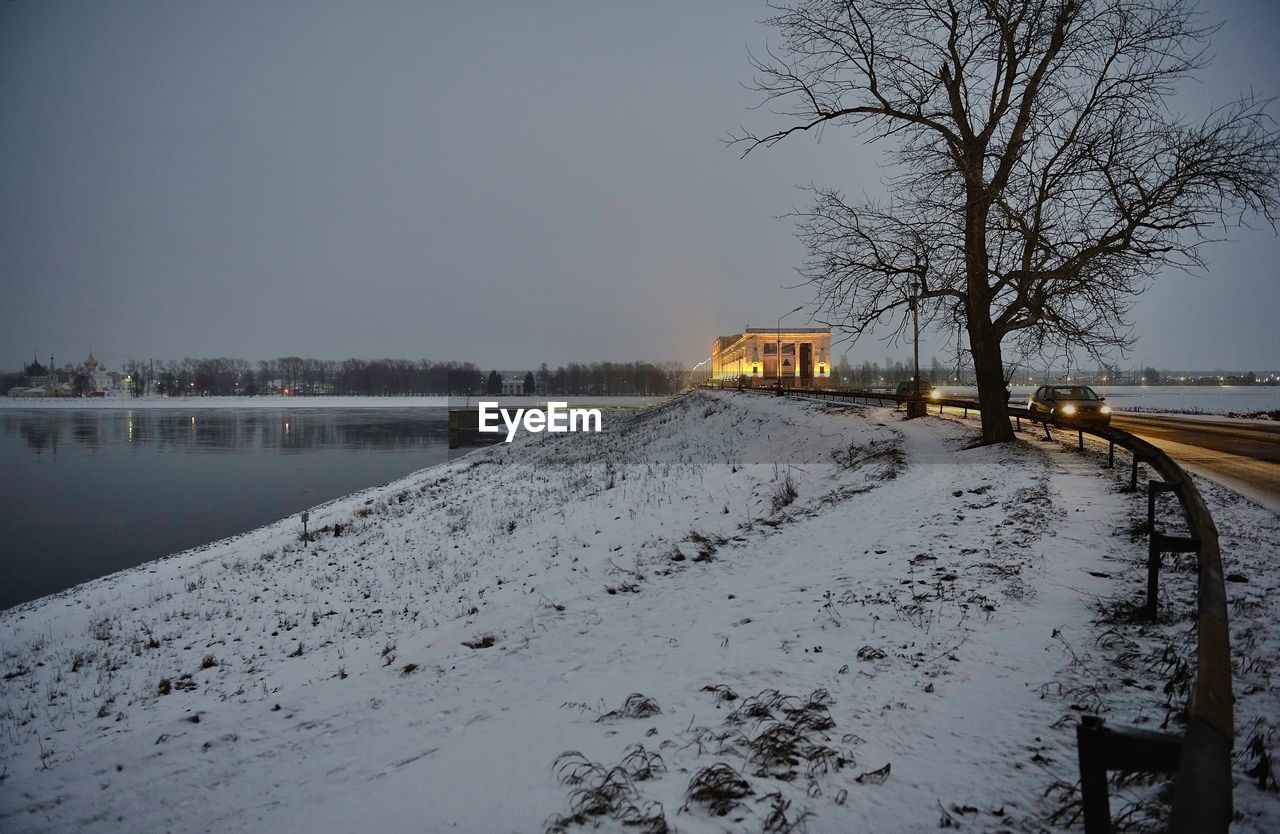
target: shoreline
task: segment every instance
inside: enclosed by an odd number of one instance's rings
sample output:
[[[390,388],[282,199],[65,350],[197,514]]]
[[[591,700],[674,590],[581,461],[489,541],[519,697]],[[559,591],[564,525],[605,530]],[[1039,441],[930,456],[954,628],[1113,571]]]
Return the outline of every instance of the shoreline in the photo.
[[[644,395],[607,397],[566,395],[553,398],[544,396],[526,397],[476,395],[469,397],[451,397],[434,395],[377,397],[359,396],[326,396],[309,397],[281,397],[275,396],[229,397],[59,398],[34,398],[0,397],[0,410],[31,411],[79,410],[83,411],[112,410],[307,409],[343,408],[364,409],[472,407],[480,400],[508,405],[542,406],[551,399],[577,406],[636,407],[656,404],[678,395]]]

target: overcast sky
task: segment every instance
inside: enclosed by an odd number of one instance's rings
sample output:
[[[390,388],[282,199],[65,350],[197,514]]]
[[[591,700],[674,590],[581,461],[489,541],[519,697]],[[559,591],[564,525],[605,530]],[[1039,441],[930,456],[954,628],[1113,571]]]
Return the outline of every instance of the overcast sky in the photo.
[[[803,253],[782,214],[804,201],[795,185],[812,181],[875,194],[881,190],[881,150],[837,130],[740,159],[721,139],[738,126],[775,127],[781,122],[749,107],[747,50],[764,44],[763,2],[733,2],[92,2],[7,0],[0,9],[0,368],[13,368],[33,354],[79,361],[90,348],[111,366],[128,357],[230,356],[251,359],[288,355],[458,359],[511,369],[566,361],[704,359],[714,335],[773,323],[779,313],[809,300],[804,289],[785,290]],[[1280,368],[1280,242],[1266,226],[1209,249],[1209,275],[1168,274],[1135,307],[1139,345],[1130,361],[1172,368]],[[1227,23],[1213,43],[1219,59],[1187,102],[1199,108],[1251,89],[1270,96],[1280,87],[1280,11],[1271,0],[1209,0],[1203,8]],[[869,339],[849,348],[851,361],[906,354]]]

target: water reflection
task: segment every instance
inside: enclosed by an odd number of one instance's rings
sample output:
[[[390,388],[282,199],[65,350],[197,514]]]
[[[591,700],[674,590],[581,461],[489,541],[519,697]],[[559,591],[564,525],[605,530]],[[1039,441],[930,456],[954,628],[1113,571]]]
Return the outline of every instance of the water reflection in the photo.
[[[69,441],[91,452],[110,442],[209,452],[240,451],[253,448],[286,452],[305,451],[319,447],[381,451],[419,449],[433,445],[440,439],[433,428],[442,417],[437,409],[417,409],[407,413],[397,409],[388,415],[369,410],[237,411],[209,411],[194,413],[174,413],[159,410],[82,412],[78,411],[33,411],[0,414],[0,426],[5,434],[18,436],[31,452],[56,454],[60,443]]]
[[[327,500],[394,479],[447,458],[447,414],[444,408],[421,407],[409,409],[42,410],[0,410],[0,576],[0,608],[71,586],[76,583],[271,522]]]

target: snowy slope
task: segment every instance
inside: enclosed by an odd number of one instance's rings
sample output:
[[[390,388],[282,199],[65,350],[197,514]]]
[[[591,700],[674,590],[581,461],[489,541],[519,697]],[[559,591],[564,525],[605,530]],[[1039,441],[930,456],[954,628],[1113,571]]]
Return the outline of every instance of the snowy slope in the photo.
[[[296,518],[0,613],[0,828],[7,830],[543,831],[581,829],[706,832],[752,830],[934,830],[944,818],[985,829],[1035,830],[1067,823],[1075,774],[1074,738],[1080,649],[1105,632],[1096,601],[1137,591],[1129,578],[1146,545],[1119,534],[1133,519],[1137,498],[1117,495],[1094,461],[1047,443],[965,450],[973,429],[943,419],[903,423],[890,410],[838,407],[744,394],[700,392],[648,410],[610,415],[601,435],[543,435],[492,448],[313,510],[314,542],[303,542]],[[1134,673],[1131,687],[1112,664],[1100,663],[1095,683],[1120,693],[1105,708],[1127,716],[1165,702],[1157,670]],[[1265,795],[1250,819],[1269,819]]]

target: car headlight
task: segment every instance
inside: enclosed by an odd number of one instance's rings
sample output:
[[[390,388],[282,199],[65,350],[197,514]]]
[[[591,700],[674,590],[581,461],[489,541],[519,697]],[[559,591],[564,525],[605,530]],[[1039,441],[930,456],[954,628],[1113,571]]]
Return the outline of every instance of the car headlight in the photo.
[[[1103,405],[1099,411],[1103,414],[1110,414],[1112,411],[1111,406]]]
[[[941,398],[941,392],[937,390],[933,390],[930,394],[931,398],[936,400]]]
[[[1077,410],[1075,406],[1070,404],[1068,404],[1063,406],[1062,411],[1065,414],[1070,415],[1075,414]]]

